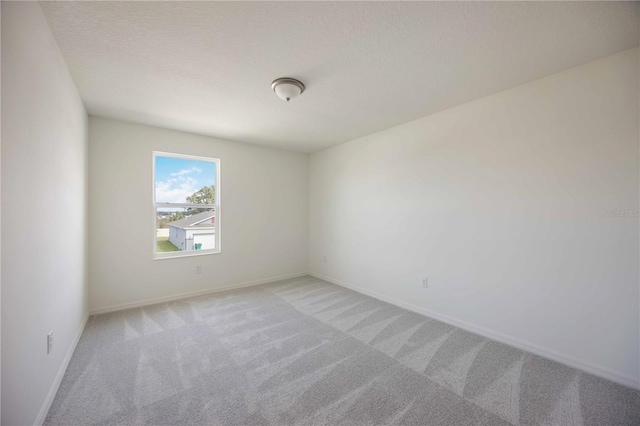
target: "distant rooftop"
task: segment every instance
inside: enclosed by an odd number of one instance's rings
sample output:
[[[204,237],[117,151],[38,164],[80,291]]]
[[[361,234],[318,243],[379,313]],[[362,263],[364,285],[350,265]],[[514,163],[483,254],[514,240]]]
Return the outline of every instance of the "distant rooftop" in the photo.
[[[169,227],[176,227],[181,229],[194,228],[204,228],[209,227],[213,228],[215,226],[211,223],[201,223],[215,217],[215,210],[207,211],[192,215],[182,219],[169,223]]]

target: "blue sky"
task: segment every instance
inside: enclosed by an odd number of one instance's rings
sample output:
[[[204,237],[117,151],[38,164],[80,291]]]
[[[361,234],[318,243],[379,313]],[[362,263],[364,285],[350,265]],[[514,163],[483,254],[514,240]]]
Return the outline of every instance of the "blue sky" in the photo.
[[[215,163],[210,162],[167,157],[156,156],[155,171],[155,180],[156,202],[167,202],[182,203],[186,202],[186,197],[192,194],[205,186],[214,185],[216,176]]]

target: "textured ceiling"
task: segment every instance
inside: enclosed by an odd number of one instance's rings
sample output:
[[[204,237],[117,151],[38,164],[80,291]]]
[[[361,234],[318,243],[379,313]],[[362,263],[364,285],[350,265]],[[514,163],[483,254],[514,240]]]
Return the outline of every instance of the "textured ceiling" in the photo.
[[[41,5],[90,114],[305,152],[311,152],[362,136],[639,45],[639,3],[600,2],[374,2],[45,2]],[[285,76],[301,79],[307,87],[304,95],[286,104],[269,89],[272,79]]]

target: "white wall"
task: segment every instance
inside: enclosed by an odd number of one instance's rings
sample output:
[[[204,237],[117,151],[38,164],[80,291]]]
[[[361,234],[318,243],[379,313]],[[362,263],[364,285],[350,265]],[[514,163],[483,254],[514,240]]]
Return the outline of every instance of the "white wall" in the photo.
[[[1,359],[2,359],[1,355],[2,351],[1,340],[2,333],[1,332],[1,317],[2,319],[1,310],[1,287],[2,289],[1,280],[1,272],[2,268],[1,263],[1,211],[1,175],[2,177],[1,168],[1,159],[2,155],[1,142],[2,138],[0,136],[0,424],[2,417],[2,411],[1,388],[2,379],[1,376]],[[0,6],[0,21],[2,15]],[[0,47],[1,45],[1,30],[0,32]],[[1,106],[0,109],[0,117],[2,116],[1,111]],[[1,72],[0,70],[0,81],[1,79]]]
[[[310,272],[439,317],[637,387],[639,382],[639,220],[635,216],[607,217],[604,210],[639,210],[639,156],[638,49],[633,49],[311,155],[310,168]],[[429,289],[419,288],[422,276],[429,276]]]
[[[90,310],[94,311],[124,304],[308,272],[308,155],[289,152],[191,134],[94,117],[89,118],[89,161],[90,179],[89,218]],[[159,151],[220,158],[221,222],[221,254],[153,260],[154,230],[152,200],[152,153]],[[196,274],[196,265],[202,265],[202,274]]]
[[[86,258],[86,190],[87,116],[76,89],[38,4],[33,2],[2,2],[2,232],[2,424],[21,425],[32,424],[43,419],[74,344],[74,339],[84,323],[87,311]],[[46,335],[51,329],[55,334],[52,354],[46,354]]]

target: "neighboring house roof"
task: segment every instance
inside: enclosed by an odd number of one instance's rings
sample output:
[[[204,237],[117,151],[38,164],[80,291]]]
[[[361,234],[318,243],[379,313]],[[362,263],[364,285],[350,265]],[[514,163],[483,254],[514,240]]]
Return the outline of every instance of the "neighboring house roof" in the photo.
[[[169,223],[169,227],[176,227],[181,229],[196,228],[214,228],[214,226],[211,222],[203,223],[209,219],[215,218],[215,210],[211,210],[189,216],[183,219]]]

